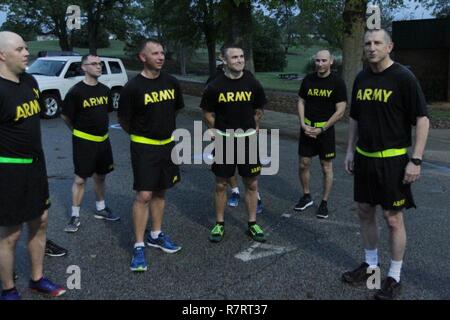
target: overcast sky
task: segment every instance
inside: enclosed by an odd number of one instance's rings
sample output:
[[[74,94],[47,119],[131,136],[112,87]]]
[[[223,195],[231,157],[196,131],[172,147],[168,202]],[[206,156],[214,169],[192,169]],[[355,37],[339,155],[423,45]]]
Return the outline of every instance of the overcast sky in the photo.
[[[405,6],[409,8],[403,8],[394,12],[394,20],[402,20],[423,19],[432,18],[431,13],[420,5],[416,10],[415,7],[418,4],[413,2],[412,0],[407,0]],[[4,23],[6,20],[6,13],[1,11],[0,12],[0,25]]]

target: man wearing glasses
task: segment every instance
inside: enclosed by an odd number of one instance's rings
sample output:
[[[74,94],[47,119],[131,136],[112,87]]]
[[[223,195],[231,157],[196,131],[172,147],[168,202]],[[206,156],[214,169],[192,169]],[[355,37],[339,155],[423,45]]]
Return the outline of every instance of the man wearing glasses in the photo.
[[[94,217],[98,219],[104,219],[108,221],[117,221],[121,218],[117,216],[105,205],[105,176],[113,170],[113,159],[111,145],[108,136],[108,129],[109,123],[108,112],[112,110],[112,99],[110,89],[98,80],[102,73],[102,65],[99,57],[92,55],[84,55],[81,61],[81,67],[85,74],[85,78],[70,89],[65,98],[63,104],[62,117],[72,132],[73,156],[75,178],[72,188],[72,202],[71,217],[64,231],[72,233],[76,232],[80,225],[79,213],[87,178],[93,176],[94,182],[94,189],[96,196],[96,210]]]

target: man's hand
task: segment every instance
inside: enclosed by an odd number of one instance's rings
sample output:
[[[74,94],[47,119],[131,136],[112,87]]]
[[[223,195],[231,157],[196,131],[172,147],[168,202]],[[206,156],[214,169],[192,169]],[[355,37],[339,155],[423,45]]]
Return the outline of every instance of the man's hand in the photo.
[[[345,170],[348,174],[353,175],[354,173],[354,151],[347,151],[344,163],[345,169]]]
[[[304,127],[305,133],[308,137],[315,138],[322,133],[322,129],[313,127],[306,125],[305,124],[305,129]]]
[[[405,184],[409,184],[414,182],[418,180],[420,176],[421,168],[421,166],[416,165],[411,162],[408,162],[408,163],[405,170],[405,174],[403,179],[403,183]]]

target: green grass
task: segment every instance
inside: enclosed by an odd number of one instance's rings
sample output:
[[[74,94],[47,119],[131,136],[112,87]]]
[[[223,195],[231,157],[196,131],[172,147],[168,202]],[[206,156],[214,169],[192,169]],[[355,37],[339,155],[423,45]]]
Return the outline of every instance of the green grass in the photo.
[[[431,118],[436,119],[445,119],[450,120],[450,110],[435,109],[431,107],[430,109],[431,117]]]
[[[281,73],[294,73],[303,74],[306,66],[314,54],[318,50],[323,47],[316,46],[306,47],[299,46],[290,48],[287,57],[287,65],[282,71],[276,72],[257,72],[256,77],[262,84],[265,89],[286,91],[293,92],[297,92],[301,83],[297,80],[282,80],[277,76]],[[128,60],[123,51],[124,46],[124,42],[117,40],[112,40],[109,48],[102,49],[98,49],[99,56],[108,56],[122,58],[127,68],[132,69],[140,69],[140,64],[136,61]],[[61,50],[57,41],[29,41],[28,45],[31,57],[36,57],[39,51],[57,51]],[[204,66],[203,70],[207,70],[208,56],[206,48],[198,48],[191,59],[193,64]],[[209,77],[205,75],[193,75],[189,76],[196,80],[200,80],[204,81]],[[74,48],[74,51],[84,54],[88,53],[89,49],[85,48]]]
[[[52,40],[50,41],[32,41],[28,42],[28,48],[30,52],[30,55],[35,57],[39,51],[60,51],[61,49],[57,41]],[[123,49],[124,47],[124,42],[117,40],[110,40],[110,48],[98,49],[98,54],[101,56],[108,56],[121,58],[125,57]],[[81,54],[85,54],[89,52],[89,48],[76,48],[76,47],[72,50]]]

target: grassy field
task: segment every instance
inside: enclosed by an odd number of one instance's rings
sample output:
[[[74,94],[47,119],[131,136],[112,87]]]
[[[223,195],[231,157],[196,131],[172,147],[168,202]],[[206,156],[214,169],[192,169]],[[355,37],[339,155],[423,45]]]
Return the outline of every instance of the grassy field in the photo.
[[[312,46],[307,48],[303,47],[295,47],[291,48],[287,57],[287,65],[284,70],[277,72],[257,72],[256,76],[265,89],[295,92],[299,90],[300,80],[284,80],[279,78],[279,73],[296,73],[300,75],[304,73],[305,67],[319,47]],[[102,56],[108,56],[122,58],[125,64],[128,69],[140,69],[140,63],[127,59],[123,50],[124,42],[112,39],[110,48],[99,49],[98,54]],[[60,51],[58,41],[30,41],[28,44],[30,54],[34,59],[39,51]],[[204,66],[202,69],[207,70],[208,57],[206,49],[201,48],[197,50],[190,60],[196,64]],[[206,75],[195,74],[195,70],[188,76],[196,80],[206,81],[207,77]],[[74,48],[74,51],[84,54],[90,51],[86,48]]]

